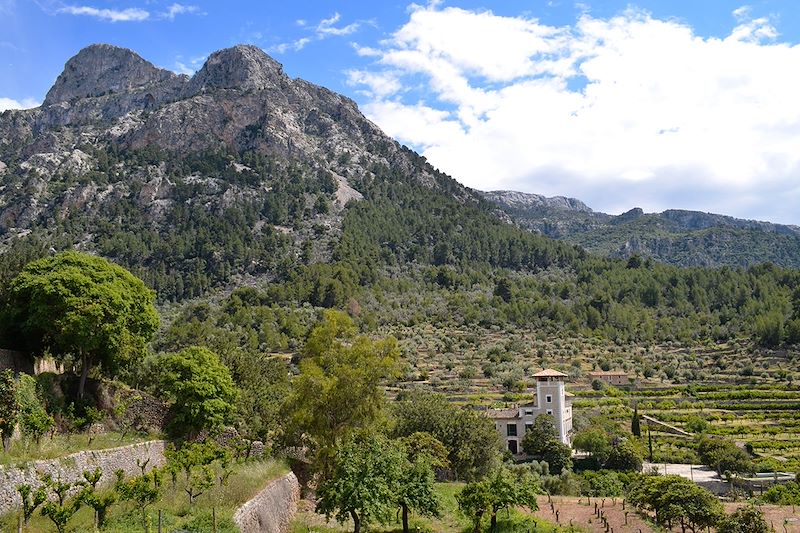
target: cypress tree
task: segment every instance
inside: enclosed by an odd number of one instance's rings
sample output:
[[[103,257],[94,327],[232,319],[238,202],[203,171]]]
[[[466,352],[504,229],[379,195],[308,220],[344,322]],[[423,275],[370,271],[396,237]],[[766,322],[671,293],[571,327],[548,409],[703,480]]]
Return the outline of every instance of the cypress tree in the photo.
[[[638,413],[638,406],[635,406],[631,424],[631,431],[633,435],[637,437],[641,437],[640,419]]]

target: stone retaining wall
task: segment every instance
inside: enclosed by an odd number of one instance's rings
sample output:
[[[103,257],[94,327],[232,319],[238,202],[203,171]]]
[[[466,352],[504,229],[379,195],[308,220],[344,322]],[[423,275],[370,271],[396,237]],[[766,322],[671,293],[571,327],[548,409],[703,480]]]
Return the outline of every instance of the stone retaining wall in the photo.
[[[0,466],[0,514],[18,510],[20,506],[20,499],[15,487],[20,484],[29,484],[34,487],[40,486],[39,474],[49,473],[54,479],[60,479],[65,482],[71,482],[82,480],[84,471],[93,471],[99,467],[103,472],[100,485],[110,485],[115,479],[115,471],[121,469],[129,476],[141,474],[141,469],[137,464],[137,460],[141,463],[148,460],[147,470],[165,463],[164,455],[165,441],[158,440],[109,449],[79,452],[57,459],[30,461],[23,464]]]
[[[300,485],[294,473],[289,473],[272,481],[260,492],[253,498],[237,509],[234,515],[234,522],[240,529],[242,533],[287,533],[291,522],[296,512],[300,498]]]

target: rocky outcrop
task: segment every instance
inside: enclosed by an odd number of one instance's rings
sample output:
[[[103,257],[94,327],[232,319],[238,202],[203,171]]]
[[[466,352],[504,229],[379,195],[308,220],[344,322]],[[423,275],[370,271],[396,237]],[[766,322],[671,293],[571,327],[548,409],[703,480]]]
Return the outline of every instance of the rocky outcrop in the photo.
[[[237,509],[234,515],[234,521],[242,533],[287,533],[300,501],[300,486],[294,473],[289,473],[271,482],[253,498]]]
[[[164,441],[150,441],[143,443],[111,449],[78,452],[58,459],[33,461],[20,465],[0,466],[0,515],[16,510],[21,506],[16,487],[21,484],[28,484],[34,487],[41,486],[40,474],[49,474],[55,479],[59,479],[64,482],[74,482],[83,479],[83,472],[99,468],[104,472],[100,483],[106,486],[115,480],[115,471],[120,469],[130,476],[142,473],[139,465],[147,461],[148,469],[164,465]]]
[[[589,213],[594,212],[587,205],[578,199],[560,196],[551,197],[547,197],[537,194],[501,190],[501,191],[480,192],[480,194],[489,201],[515,209],[533,209],[537,208],[554,209]]]
[[[269,56],[256,46],[248,45],[238,45],[231,48],[224,49],[211,54],[204,65],[190,80],[186,91],[187,95],[195,95],[206,90],[221,89],[235,89],[245,91],[272,89],[278,89],[288,84],[289,78],[284,74],[282,65]]]
[[[181,78],[172,72],[156,67],[131,50],[106,44],[95,44],[82,49],[79,53],[68,60],[63,71],[47,94],[43,106],[47,106],[79,99],[103,96],[118,93],[139,92],[159,85],[177,82]]]

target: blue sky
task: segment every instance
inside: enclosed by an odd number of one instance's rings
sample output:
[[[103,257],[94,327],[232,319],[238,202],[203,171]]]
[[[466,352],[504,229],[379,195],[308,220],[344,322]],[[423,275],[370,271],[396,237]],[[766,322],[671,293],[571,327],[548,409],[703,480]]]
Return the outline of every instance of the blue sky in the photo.
[[[243,42],[258,45],[284,64],[286,72],[348,95],[386,132],[423,153],[432,163],[469,186],[485,189],[509,188],[531,192],[579,197],[595,209],[616,213],[639,205],[649,212],[681,207],[800,225],[800,46],[800,3],[794,0],[712,1],[683,0],[601,1],[527,0],[417,2],[247,1],[75,0],[0,0],[0,109],[38,105],[68,58],[90,43],[104,42],[131,48],[156,65],[188,74],[200,68],[209,52]]]

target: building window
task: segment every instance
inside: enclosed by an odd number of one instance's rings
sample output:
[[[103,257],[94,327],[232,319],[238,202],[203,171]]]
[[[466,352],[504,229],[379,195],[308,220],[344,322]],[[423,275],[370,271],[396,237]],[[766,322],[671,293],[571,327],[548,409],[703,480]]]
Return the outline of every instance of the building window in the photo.
[[[552,409],[548,409],[547,412],[548,415],[553,415],[553,411]]]
[[[517,436],[517,428],[516,424],[508,424],[507,427],[507,436]]]
[[[533,423],[526,423],[525,426],[525,431],[526,433],[532,429],[533,427]]]
[[[518,444],[516,440],[512,440],[508,441],[508,448],[511,453],[516,455],[518,452]]]
[[[552,403],[552,397],[551,395],[547,395],[546,398],[546,403]]]
[[[524,414],[528,416],[532,416],[533,414],[533,410],[531,409],[525,409],[524,412]]]

